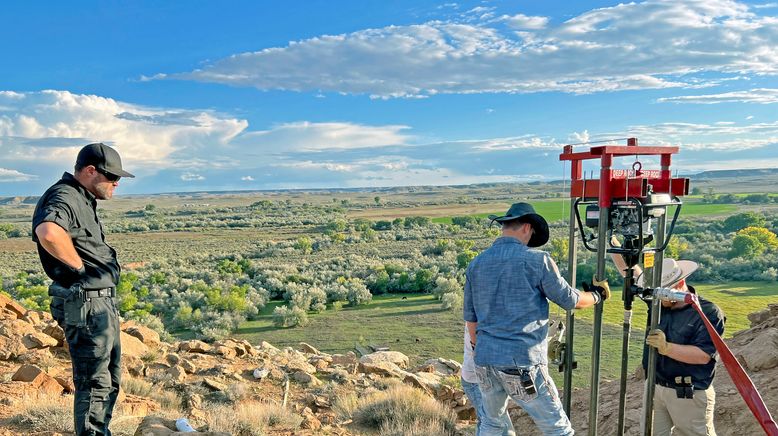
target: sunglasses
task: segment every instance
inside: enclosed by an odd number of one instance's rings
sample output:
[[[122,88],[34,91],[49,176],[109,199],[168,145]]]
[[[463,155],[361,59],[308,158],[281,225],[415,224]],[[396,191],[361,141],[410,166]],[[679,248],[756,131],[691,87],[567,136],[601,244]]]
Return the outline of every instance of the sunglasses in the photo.
[[[116,175],[95,167],[96,171],[103,175],[109,182],[118,182],[121,178],[121,176]]]

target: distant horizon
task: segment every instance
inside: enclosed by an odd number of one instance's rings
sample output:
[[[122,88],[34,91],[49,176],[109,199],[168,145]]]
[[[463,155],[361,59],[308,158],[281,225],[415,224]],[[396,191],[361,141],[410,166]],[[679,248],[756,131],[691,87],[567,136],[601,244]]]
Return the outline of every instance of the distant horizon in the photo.
[[[502,182],[488,182],[465,184],[412,185],[404,185],[365,187],[333,187],[299,188],[261,189],[211,190],[171,191],[136,193],[128,193],[117,191],[114,195],[118,197],[139,197],[161,195],[223,194],[241,194],[287,192],[298,192],[302,191],[309,192],[356,192],[360,191],[367,192],[377,192],[391,190],[417,188],[440,188],[475,187],[485,185],[538,184],[555,184],[569,181],[569,179],[550,179],[546,180],[512,181]],[[737,168],[735,169],[709,170],[693,173],[678,172],[678,176],[690,177],[707,173],[747,171],[764,171],[778,173],[778,168]],[[0,200],[19,197],[40,197],[41,193],[36,194],[0,195]]]

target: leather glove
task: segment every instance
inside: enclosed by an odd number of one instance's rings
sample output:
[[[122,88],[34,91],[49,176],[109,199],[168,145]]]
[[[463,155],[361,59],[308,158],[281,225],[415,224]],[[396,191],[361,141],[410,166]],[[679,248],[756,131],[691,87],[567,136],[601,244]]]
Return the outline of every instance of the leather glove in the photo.
[[[610,298],[611,292],[606,278],[601,281],[597,281],[593,275],[592,281],[593,287],[594,292],[598,292],[601,296],[603,301]]]
[[[606,279],[597,282],[593,276],[592,284],[585,282],[582,285],[584,291],[589,292],[595,293],[598,295],[597,304],[609,298],[610,296],[610,290]]]
[[[667,341],[664,332],[658,329],[655,329],[650,332],[646,339],[646,344],[653,347],[657,349],[658,353],[662,355],[667,355],[670,351],[672,347],[672,343]]]

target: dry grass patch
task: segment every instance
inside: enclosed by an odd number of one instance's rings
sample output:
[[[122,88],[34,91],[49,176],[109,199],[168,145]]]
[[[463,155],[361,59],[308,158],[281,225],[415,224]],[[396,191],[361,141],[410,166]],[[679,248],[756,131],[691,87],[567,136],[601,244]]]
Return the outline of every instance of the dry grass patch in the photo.
[[[213,431],[227,432],[236,436],[262,436],[269,430],[297,430],[302,422],[302,417],[276,404],[256,401],[248,401],[233,406],[208,404],[203,408],[206,410],[208,430]]]
[[[122,379],[121,387],[126,394],[135,395],[153,400],[158,403],[163,410],[173,411],[177,411],[181,410],[182,404],[182,399],[176,392],[162,389],[149,382],[138,378],[126,377]]]
[[[23,398],[19,403],[14,406],[19,412],[9,419],[9,423],[15,426],[22,428],[28,432],[40,432],[44,431],[55,432],[73,432],[73,397],[70,395],[63,396],[49,396],[27,397]]]
[[[360,400],[352,415],[355,423],[374,430],[378,430],[381,435],[413,435],[420,436],[431,435],[452,436],[456,434],[456,419],[453,411],[428,396],[421,391],[407,386],[394,386],[385,391],[376,393]]]

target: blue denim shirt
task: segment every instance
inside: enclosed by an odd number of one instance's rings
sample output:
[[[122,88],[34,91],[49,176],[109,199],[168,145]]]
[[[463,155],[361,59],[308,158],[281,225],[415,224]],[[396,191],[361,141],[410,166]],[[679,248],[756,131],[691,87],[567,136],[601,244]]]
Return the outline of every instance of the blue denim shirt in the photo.
[[[467,268],[464,296],[464,320],[477,323],[477,341],[475,353],[475,363],[480,366],[530,366],[547,363],[548,299],[565,309],[573,309],[579,300],[580,292],[571,286],[560,276],[557,266],[548,253],[528,247],[513,237],[500,237],[486,250],[477,256]]]

